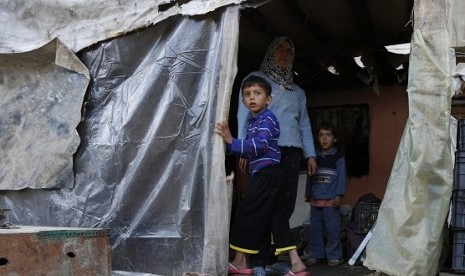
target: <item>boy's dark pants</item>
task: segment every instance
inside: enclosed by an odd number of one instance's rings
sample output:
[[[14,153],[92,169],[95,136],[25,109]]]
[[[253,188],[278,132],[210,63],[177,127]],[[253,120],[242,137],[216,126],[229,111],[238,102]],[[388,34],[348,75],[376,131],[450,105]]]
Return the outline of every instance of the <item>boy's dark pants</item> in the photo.
[[[273,225],[271,225],[274,208],[276,204],[276,199],[279,193],[279,186],[281,182],[281,173],[279,165],[273,165],[263,169],[252,176],[246,192],[236,212],[232,225],[230,239],[230,244],[235,247],[249,251],[259,251],[265,237],[269,230]]]
[[[291,244],[294,244],[289,226],[289,221],[294,211],[297,195],[299,174],[300,170],[300,163],[302,155],[302,151],[300,148],[292,147],[280,147],[281,155],[281,161],[280,165],[282,172],[282,176],[281,191],[275,205],[275,212],[280,212],[279,219],[281,225],[285,225],[288,230],[289,228],[289,236],[291,240]],[[255,255],[251,255],[250,261],[252,266],[264,266],[277,260],[277,257],[274,255],[275,245],[271,246],[271,236],[267,234],[266,239],[261,245],[259,254]],[[270,229],[268,233],[272,233]],[[301,200],[304,200],[303,195]]]
[[[342,260],[342,248],[340,239],[341,229],[340,212],[339,208],[329,207],[317,207],[311,206],[311,219],[308,238],[309,242],[308,248],[309,256],[313,258],[321,259],[326,258],[329,260]]]

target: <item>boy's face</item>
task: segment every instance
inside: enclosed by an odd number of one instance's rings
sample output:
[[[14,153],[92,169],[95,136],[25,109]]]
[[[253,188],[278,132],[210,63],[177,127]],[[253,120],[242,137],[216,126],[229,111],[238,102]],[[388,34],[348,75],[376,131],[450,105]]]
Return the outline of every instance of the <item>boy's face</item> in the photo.
[[[321,149],[323,153],[328,151],[334,144],[337,140],[338,139],[334,137],[332,131],[330,130],[325,129],[321,129],[319,132],[318,137],[319,144]]]
[[[257,85],[252,85],[252,86],[244,88],[243,91],[243,98],[242,100],[244,104],[252,113],[254,117],[264,110],[271,101],[272,97],[267,95],[264,89],[261,87]]]

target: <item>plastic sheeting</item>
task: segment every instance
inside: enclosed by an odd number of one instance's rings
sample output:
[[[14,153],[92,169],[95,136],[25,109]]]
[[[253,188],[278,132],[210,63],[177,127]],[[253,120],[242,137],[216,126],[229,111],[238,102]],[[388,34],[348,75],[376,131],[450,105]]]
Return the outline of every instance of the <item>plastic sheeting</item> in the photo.
[[[78,129],[82,141],[75,158],[75,185],[73,189],[6,191],[0,193],[0,207],[13,209],[9,216],[9,221],[16,224],[110,228],[114,270],[144,272],[165,275],[181,275],[185,272],[196,272],[225,276],[228,258],[229,209],[230,189],[226,184],[224,162],[224,143],[213,131],[215,122],[227,116],[232,85],[236,72],[239,8],[234,6],[201,16],[193,17],[174,16],[147,29],[92,46],[78,54],[89,69],[91,80],[85,104],[85,119]]]
[[[172,17],[178,14],[200,14],[238,1],[191,1],[181,6],[175,5],[163,12],[157,10],[159,6],[174,1],[108,1],[104,2],[82,1],[21,1],[7,0],[0,3],[0,24],[4,27],[0,35],[0,53],[15,53],[36,49],[58,37],[74,52],[104,40],[159,22],[155,27],[91,47],[82,53],[82,58],[91,69],[92,81],[86,105],[85,121],[79,128],[82,140],[75,162],[76,184],[74,189],[5,191],[0,192],[0,207],[13,209],[8,217],[11,222],[21,224],[60,226],[111,227],[115,269],[152,272],[168,275],[179,275],[186,270],[222,275],[227,259],[227,235],[229,223],[228,201],[224,176],[222,142],[211,135],[214,120],[226,117],[232,80],[235,75],[235,62],[237,46],[238,10],[192,18]],[[397,156],[373,238],[368,247],[366,264],[372,268],[397,275],[428,275],[435,272],[441,240],[441,230],[452,179],[452,161],[445,148],[451,144],[445,136],[449,129],[450,102],[447,84],[433,81],[436,74],[445,80],[449,74],[444,58],[448,55],[441,51],[432,51],[440,43],[447,41],[444,31],[428,33],[415,33],[414,49],[416,57],[412,57],[409,89],[411,113]],[[448,13],[449,31],[456,29],[455,44],[463,43],[461,9],[454,9],[461,0],[446,0],[449,6]],[[191,48],[191,55],[180,55],[174,49],[191,44],[208,48]],[[427,3],[431,9],[438,5],[432,1],[419,0],[414,4]]]
[[[26,188],[70,188],[74,186],[73,155],[80,142],[76,127],[81,119],[81,108],[83,99],[89,80],[88,70],[71,51],[58,41],[53,41],[42,48],[28,53],[18,54],[0,55],[0,71],[1,75],[0,88],[0,157],[0,190],[18,190]]]
[[[451,47],[465,47],[465,21],[463,17],[463,14],[465,10],[465,1],[461,0],[446,0],[446,8],[447,16],[446,14],[448,29],[450,38]]]
[[[238,4],[246,0],[150,0],[114,0],[108,1],[86,0],[77,1],[73,0],[1,0],[0,5],[0,25],[3,29],[0,33],[0,53],[13,53],[26,52],[41,47],[57,37],[70,49],[74,52],[78,51],[99,41],[120,36],[132,31],[149,26],[175,15],[195,15],[204,14],[218,8],[232,4]]]
[[[448,33],[446,29],[445,4],[431,0],[424,0],[415,2],[415,21],[410,58],[408,91],[409,97],[409,116],[395,160],[384,198],[379,211],[377,223],[374,229],[372,238],[367,247],[367,257],[363,264],[371,269],[381,271],[390,275],[414,276],[438,275],[439,260],[443,244],[443,232],[448,213],[453,184],[453,159],[451,147],[454,148],[450,134],[451,108],[451,98],[454,93],[452,83],[451,62],[455,62],[451,56]]]

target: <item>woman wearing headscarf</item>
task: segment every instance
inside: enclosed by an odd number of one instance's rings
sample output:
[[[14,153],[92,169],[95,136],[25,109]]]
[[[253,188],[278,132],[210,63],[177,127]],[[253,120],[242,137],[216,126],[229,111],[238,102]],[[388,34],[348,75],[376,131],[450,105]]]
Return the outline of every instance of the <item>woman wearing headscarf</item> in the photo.
[[[300,166],[302,155],[306,160],[308,175],[313,175],[317,169],[315,147],[310,122],[307,111],[307,102],[305,92],[293,82],[293,63],[295,54],[293,42],[288,37],[277,37],[270,45],[259,70],[248,74],[259,76],[269,81],[272,86],[272,101],[268,108],[276,115],[281,127],[281,134],[278,142],[281,152],[281,168],[283,172],[283,179],[278,198],[273,211],[279,213],[279,223],[290,232],[289,220],[293,214],[297,195]],[[269,238],[258,255],[251,257],[251,265],[258,271],[270,262],[269,258],[271,238]],[[245,137],[247,123],[251,116],[249,111],[239,100],[238,115],[238,136],[241,138]],[[305,271],[305,266],[300,259],[295,245],[288,250],[291,261],[290,273]],[[285,272],[288,268],[280,263],[275,263],[270,267],[280,272]],[[246,174],[246,159],[240,159],[240,170]],[[283,253],[276,247],[274,254]]]

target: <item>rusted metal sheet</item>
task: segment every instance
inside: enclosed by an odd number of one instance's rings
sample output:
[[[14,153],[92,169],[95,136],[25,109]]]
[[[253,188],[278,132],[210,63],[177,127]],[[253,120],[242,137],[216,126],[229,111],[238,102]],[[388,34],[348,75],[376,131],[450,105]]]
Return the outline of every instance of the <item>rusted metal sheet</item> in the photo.
[[[75,275],[111,275],[111,248],[109,242],[109,231],[105,229],[78,228],[39,227],[31,226],[16,226],[16,228],[10,229],[0,229],[0,275],[10,276],[23,275],[64,275],[68,276]]]

